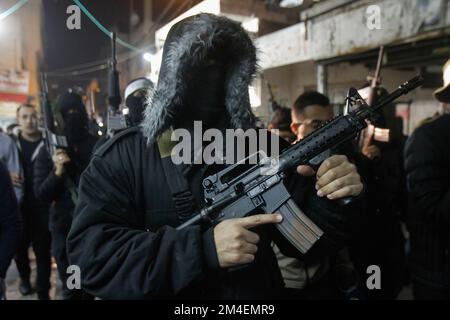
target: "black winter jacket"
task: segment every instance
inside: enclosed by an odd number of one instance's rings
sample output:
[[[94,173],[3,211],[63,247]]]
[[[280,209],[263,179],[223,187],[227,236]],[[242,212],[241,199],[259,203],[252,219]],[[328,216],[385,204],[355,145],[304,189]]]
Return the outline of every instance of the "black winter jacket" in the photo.
[[[450,166],[450,115],[444,115],[434,121],[417,129],[407,142],[405,150],[405,165],[407,176],[407,184],[409,195],[409,212],[408,223],[411,240],[411,253],[412,275],[417,281],[434,286],[450,286]]]
[[[106,299],[135,299],[173,297],[194,298],[215,298],[244,299],[277,297],[282,281],[275,257],[270,246],[270,241],[275,240],[285,254],[304,259],[273,227],[262,227],[258,229],[261,239],[256,260],[251,266],[231,273],[219,268],[213,237],[212,228],[206,229],[195,225],[178,232],[174,229],[180,223],[162,167],[158,149],[154,144],[148,146],[141,132],[132,131],[118,136],[97,151],[87,169],[83,174],[80,185],[80,195],[68,241],[68,251],[70,262],[80,266],[82,273],[82,287],[89,293]],[[298,176],[289,182],[289,189],[303,210],[324,230],[325,234],[307,254],[315,257],[328,255],[345,245],[349,237],[352,217],[335,203],[318,197],[312,192],[304,192],[305,181]]]
[[[35,162],[34,173],[34,191],[36,196],[42,201],[51,204],[50,211],[49,227],[52,231],[56,228],[69,229],[71,224],[73,211],[78,194],[78,185],[81,174],[89,163],[92,151],[97,139],[91,135],[87,135],[76,147],[72,147],[67,151],[71,161],[68,165],[67,170],[63,177],[56,177],[54,170],[54,165],[51,157],[46,147],[41,149]]]

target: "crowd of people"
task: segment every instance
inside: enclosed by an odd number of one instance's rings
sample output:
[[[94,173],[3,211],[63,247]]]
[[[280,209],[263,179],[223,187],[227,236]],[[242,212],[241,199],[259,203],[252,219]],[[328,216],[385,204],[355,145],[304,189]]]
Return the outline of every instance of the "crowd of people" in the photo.
[[[356,141],[331,149],[326,160],[316,167],[302,166],[286,178],[286,186],[296,203],[325,233],[309,252],[301,254],[272,227],[283,219],[277,214],[256,214],[248,217],[225,220],[214,226],[206,222],[180,230],[175,228],[204,206],[201,182],[204,177],[224,168],[224,165],[186,164],[173,167],[163,149],[168,144],[166,132],[172,128],[183,128],[192,133],[194,121],[202,121],[204,129],[254,128],[257,120],[249,106],[248,87],[256,71],[256,51],[250,39],[240,25],[224,17],[202,14],[181,21],[173,26],[165,42],[163,61],[157,86],[142,78],[131,82],[124,92],[130,127],[100,139],[89,132],[88,115],[81,96],[72,92],[62,92],[55,104],[55,118],[68,143],[68,148],[52,151],[39,125],[37,107],[28,103],[17,108],[17,128],[8,134],[0,132],[0,299],[6,299],[5,274],[14,259],[20,277],[19,292],[25,296],[35,291],[39,300],[49,300],[52,256],[56,262],[64,299],[214,298],[243,299],[267,298],[308,300],[323,299],[396,299],[404,286],[412,282],[415,299],[450,299],[450,165],[450,59],[444,67],[444,86],[434,92],[442,107],[440,115],[417,128],[409,138],[403,135],[401,120],[382,112],[369,124],[374,128],[389,129],[388,139],[377,139],[372,132],[370,139]],[[291,108],[278,107],[272,115],[266,129],[280,136],[282,148],[301,141],[335,115],[327,95],[314,91],[300,93]],[[78,265],[81,271],[81,290],[67,287],[69,265]],[[370,265],[380,269],[380,286],[375,288],[367,286]],[[31,246],[36,260],[36,281],[32,284],[29,253]],[[375,102],[387,93],[380,86],[375,89]]]

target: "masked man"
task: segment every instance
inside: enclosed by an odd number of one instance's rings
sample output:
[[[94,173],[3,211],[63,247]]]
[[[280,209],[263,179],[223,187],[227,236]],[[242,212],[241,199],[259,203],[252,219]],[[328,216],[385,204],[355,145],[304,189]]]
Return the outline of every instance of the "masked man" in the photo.
[[[259,214],[243,218],[226,220],[214,226],[203,224],[176,230],[177,225],[189,219],[204,203],[200,185],[204,176],[216,172],[224,166],[183,163],[175,166],[176,173],[169,176],[165,160],[172,161],[165,152],[164,132],[171,128],[192,131],[194,120],[202,121],[203,129],[254,128],[256,121],[249,104],[248,87],[256,71],[256,59],[255,48],[240,24],[223,17],[201,14],[181,21],[172,27],[165,43],[163,61],[158,82],[140,129],[136,128],[121,132],[96,152],[80,182],[80,195],[68,241],[68,252],[71,263],[81,267],[81,286],[90,293],[106,299],[137,299],[171,297],[184,298],[218,298],[241,299],[277,297],[283,284],[274,254],[270,245],[274,237],[284,241],[272,225],[281,221],[279,214]],[[320,254],[338,249],[347,238],[351,216],[345,215],[331,199],[359,194],[363,187],[354,167],[341,155],[327,160],[317,172],[322,187],[319,194],[292,194],[306,212],[326,233],[307,254]],[[187,187],[181,195],[172,191],[175,180],[185,180]],[[290,248],[301,256],[293,247],[285,246],[287,252]],[[295,191],[295,179],[291,179],[294,185],[289,190]],[[299,175],[292,173],[293,178],[302,179]],[[308,171],[312,169],[302,167],[300,171]]]
[[[135,126],[140,124],[143,118],[144,113],[146,104],[146,99],[151,97],[154,87],[154,85],[152,81],[146,78],[138,78],[131,81],[127,86],[125,90],[125,105],[128,110],[128,119],[130,126]]]
[[[68,261],[66,251],[66,240],[72,221],[73,211],[78,198],[78,186],[80,175],[88,165],[96,138],[88,134],[88,117],[80,96],[74,93],[64,93],[57,101],[58,112],[56,118],[64,123],[63,130],[68,142],[69,148],[65,150],[59,149],[51,156],[46,148],[42,148],[35,163],[35,170],[34,189],[37,196],[42,200],[51,203],[49,224],[52,237],[52,252],[57,262],[59,275],[63,285],[63,299],[78,299],[82,298],[81,290],[69,290],[66,285]]]

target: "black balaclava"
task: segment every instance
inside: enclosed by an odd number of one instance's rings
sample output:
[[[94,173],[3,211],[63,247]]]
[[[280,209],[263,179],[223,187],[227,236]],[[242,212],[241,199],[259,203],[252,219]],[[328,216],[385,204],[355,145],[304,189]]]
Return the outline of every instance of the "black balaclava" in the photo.
[[[204,13],[186,18],[172,26],[166,38],[163,50],[162,61],[157,84],[145,111],[145,117],[142,123],[143,133],[149,144],[157,141],[165,131],[171,128],[189,128],[195,120],[204,120],[204,127],[214,127],[220,129],[232,128],[244,130],[255,127],[256,118],[251,109],[249,98],[249,86],[257,71],[256,58],[256,49],[247,33],[238,22],[219,16]],[[220,63],[224,64],[223,68]]]
[[[144,96],[131,96],[126,98],[126,106],[128,107],[129,111],[129,116],[130,124],[133,126],[140,124],[143,118],[143,113],[145,109],[146,105],[146,97]]]
[[[219,122],[227,115],[225,104],[225,67],[216,60],[208,60],[206,64],[193,68],[193,72],[190,76],[188,83],[188,87],[186,99],[186,109],[180,114],[178,123],[184,127],[191,127],[194,121],[201,121],[203,130],[219,126]]]
[[[87,136],[88,132],[88,118],[86,110],[81,98],[78,94],[68,92],[61,95],[58,100],[58,106],[62,117],[64,122],[64,127],[63,134],[67,137],[69,144],[77,143]]]
[[[131,126],[139,125],[142,121],[144,116],[144,111],[146,107],[146,103],[151,95],[154,88],[154,85],[152,81],[146,78],[138,78],[131,81],[127,86],[125,90],[125,105],[128,109],[128,118]]]

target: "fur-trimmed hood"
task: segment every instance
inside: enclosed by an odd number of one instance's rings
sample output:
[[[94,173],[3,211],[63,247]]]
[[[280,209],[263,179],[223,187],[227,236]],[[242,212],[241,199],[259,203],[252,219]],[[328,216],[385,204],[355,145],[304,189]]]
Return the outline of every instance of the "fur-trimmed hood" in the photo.
[[[251,110],[249,99],[248,88],[257,70],[256,55],[256,50],[249,36],[239,23],[224,17],[207,14],[200,14],[185,19],[172,26],[168,34],[164,47],[161,67],[157,87],[149,99],[142,124],[143,131],[149,142],[153,142],[166,130],[172,126],[177,115],[183,107],[187,89],[187,75],[191,69],[202,64],[207,56],[214,50],[220,50],[221,57],[225,57],[226,70],[225,79],[225,106],[230,118],[229,128],[255,128],[256,118]]]

